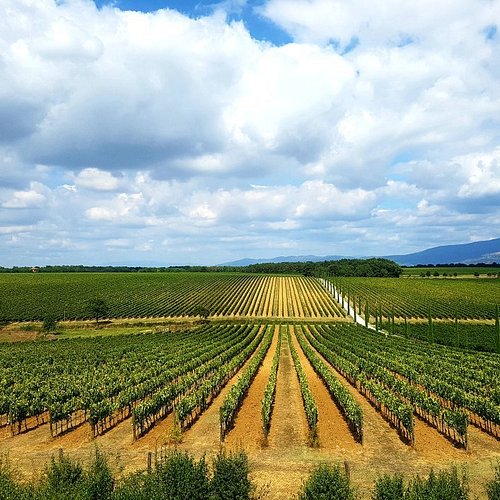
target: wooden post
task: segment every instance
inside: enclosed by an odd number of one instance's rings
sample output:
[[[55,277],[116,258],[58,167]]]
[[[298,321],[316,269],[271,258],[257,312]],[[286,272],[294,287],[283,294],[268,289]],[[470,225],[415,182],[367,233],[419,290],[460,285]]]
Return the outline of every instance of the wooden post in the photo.
[[[150,450],[147,455],[147,469],[148,473],[151,473],[152,469],[152,453]]]
[[[351,473],[350,469],[350,465],[348,460],[344,460],[344,468],[346,477],[349,482],[350,482]]]
[[[495,312],[496,310],[495,317],[495,324],[497,340],[497,352],[500,353],[500,324],[499,311],[499,307],[497,303],[496,307]]]

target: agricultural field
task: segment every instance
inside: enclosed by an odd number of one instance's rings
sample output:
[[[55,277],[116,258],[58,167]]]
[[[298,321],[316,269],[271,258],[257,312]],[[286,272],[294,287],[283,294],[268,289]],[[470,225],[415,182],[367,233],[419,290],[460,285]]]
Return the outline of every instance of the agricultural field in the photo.
[[[389,332],[408,337],[438,344],[478,351],[493,352],[499,352],[500,338],[496,324],[486,324],[478,322],[460,321],[432,321],[432,330],[428,321],[414,322],[400,322],[388,322],[382,323],[382,328]]]
[[[197,455],[217,453],[221,445],[228,450],[244,449],[248,453],[252,480],[271,498],[292,498],[314,463],[349,461],[352,478],[362,498],[369,498],[374,479],[383,472],[428,473],[429,468],[454,463],[467,465],[478,484],[472,485],[473,494],[484,495],[481,485],[492,477],[491,463],[500,459],[500,371],[499,354],[475,353],[393,336],[385,336],[345,321],[270,324],[259,320],[245,323],[226,321],[212,322],[184,331],[5,344],[0,344],[0,454],[7,453],[19,471],[31,475],[35,464],[40,467],[60,447],[71,457],[85,459],[95,445],[110,455],[112,466],[123,472],[144,468],[148,452],[173,446]]]
[[[459,266],[446,266],[442,267],[436,266],[430,266],[428,267],[403,267],[403,272],[401,276],[420,277],[429,273],[432,278],[437,272],[440,277],[469,277],[471,278],[478,275],[482,278],[496,278],[500,272],[500,267],[484,266],[473,266],[469,267]]]
[[[352,305],[357,304],[357,310],[362,309],[368,304],[371,317],[379,309],[385,318],[391,317],[393,313],[397,318],[426,318],[430,315],[434,318],[455,319],[495,320],[496,306],[500,304],[500,287],[498,279],[426,279],[382,278],[337,278],[331,280],[339,291]]]
[[[122,273],[0,274],[0,321],[27,321],[42,320],[48,316],[61,320],[90,318],[90,314],[86,305],[87,301],[97,298],[104,300],[109,308],[108,317],[116,318],[177,317],[195,315],[198,308],[206,308],[211,317],[335,318],[346,314],[315,278],[294,276],[249,275],[234,273],[180,273]]]

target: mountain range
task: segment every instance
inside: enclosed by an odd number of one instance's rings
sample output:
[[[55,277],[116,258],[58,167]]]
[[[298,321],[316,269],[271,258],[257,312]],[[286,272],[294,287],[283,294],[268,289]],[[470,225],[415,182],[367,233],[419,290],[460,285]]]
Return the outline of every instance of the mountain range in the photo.
[[[376,256],[378,257],[390,259],[404,266],[448,264],[459,263],[470,264],[500,262],[500,238],[481,241],[471,243],[440,246],[413,253],[401,255],[396,255]],[[280,256],[268,259],[252,259],[246,258],[223,264],[221,265],[241,267],[261,263],[296,262],[305,262],[309,261],[316,262],[328,260],[339,260],[345,258],[352,258],[354,257],[335,255],[320,256],[310,255],[302,255],[300,256]],[[355,257],[357,258],[368,258],[373,256]]]

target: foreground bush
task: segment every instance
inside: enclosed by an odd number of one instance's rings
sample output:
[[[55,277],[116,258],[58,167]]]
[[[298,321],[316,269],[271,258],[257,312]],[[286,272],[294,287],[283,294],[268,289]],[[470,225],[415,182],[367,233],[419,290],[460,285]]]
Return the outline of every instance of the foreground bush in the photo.
[[[500,500],[500,461],[495,467],[495,476],[493,480],[487,484],[486,488],[488,497],[488,500]]]
[[[403,482],[403,477],[399,475],[390,476],[386,474],[377,480],[373,496],[373,500],[465,500],[469,499],[467,478],[465,475],[459,476],[456,466],[448,471],[442,471],[436,474],[432,470],[427,478],[422,478],[418,476],[411,480],[405,489]]]
[[[322,464],[314,468],[308,480],[304,483],[301,491],[299,495],[299,500],[355,500],[356,496],[348,478],[343,469],[338,465],[332,465]]]

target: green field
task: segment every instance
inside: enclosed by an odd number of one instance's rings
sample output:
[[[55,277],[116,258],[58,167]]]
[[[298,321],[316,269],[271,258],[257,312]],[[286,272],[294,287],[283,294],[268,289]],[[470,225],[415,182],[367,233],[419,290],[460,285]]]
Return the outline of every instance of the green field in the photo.
[[[500,304],[500,282],[496,279],[480,279],[458,278],[449,279],[369,278],[338,278],[333,280],[338,289],[341,289],[344,296],[349,298],[351,303],[362,304],[363,310],[367,302],[372,315],[381,308],[382,315],[387,318],[393,315],[400,318],[426,318],[430,314],[435,318],[486,319],[495,319],[496,304]]]
[[[443,267],[435,266],[431,266],[427,267],[420,267],[416,268],[412,267],[403,267],[403,276],[421,276],[428,273],[432,276],[437,272],[441,277],[466,276],[472,277],[477,273],[482,277],[491,277],[498,276],[500,269],[499,267],[491,267],[487,266],[483,267],[477,267],[447,266]]]
[[[431,330],[428,322],[410,323],[405,324],[400,322],[394,324],[394,333],[411,338],[418,339],[429,342],[472,350],[490,352],[500,352],[500,338],[496,326],[492,324],[471,323],[442,321],[433,321]],[[382,328],[389,332],[393,332],[391,322],[382,324]]]
[[[332,317],[345,315],[333,298],[321,286],[317,280],[311,277],[296,277],[230,273],[66,273],[0,274],[0,321],[27,321],[42,320],[49,315],[61,320],[91,318],[86,306],[87,301],[96,298],[103,299],[109,307],[109,318],[119,318],[174,317],[196,315],[196,307],[207,308],[211,316],[292,317]]]

